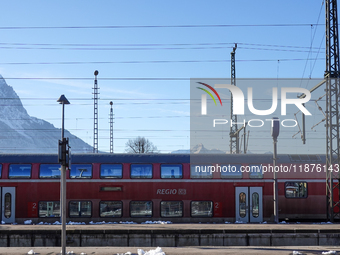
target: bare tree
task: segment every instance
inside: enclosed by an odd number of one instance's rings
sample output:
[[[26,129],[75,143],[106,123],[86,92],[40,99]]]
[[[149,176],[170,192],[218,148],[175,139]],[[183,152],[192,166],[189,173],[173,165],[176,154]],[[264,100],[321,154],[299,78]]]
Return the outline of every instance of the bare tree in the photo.
[[[144,153],[158,153],[157,147],[150,141],[144,137],[136,137],[138,138],[131,139],[130,138],[126,144],[126,152],[131,153],[139,154]]]

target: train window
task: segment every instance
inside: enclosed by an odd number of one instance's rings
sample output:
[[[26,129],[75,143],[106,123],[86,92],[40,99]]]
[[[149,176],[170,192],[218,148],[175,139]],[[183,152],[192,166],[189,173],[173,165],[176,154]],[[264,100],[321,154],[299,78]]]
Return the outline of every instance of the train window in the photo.
[[[227,165],[220,165],[221,169],[220,168],[221,178],[242,178],[241,165],[242,164],[235,164],[233,165],[229,164]]]
[[[161,217],[182,217],[183,215],[183,202],[181,201],[162,201],[161,204]]]
[[[14,179],[19,179],[24,178],[22,179],[27,179],[31,178],[31,165],[29,164],[11,164],[9,167],[9,178]]]
[[[92,205],[91,201],[70,201],[69,206],[69,216],[72,217],[91,217],[92,211]]]
[[[152,165],[150,164],[131,164],[131,178],[152,178]]]
[[[39,178],[60,178],[60,173],[61,175],[60,168],[60,164],[41,164],[40,167]]]
[[[190,169],[190,177],[193,178],[212,178],[211,166],[205,165],[191,165]]]
[[[286,198],[307,198],[308,195],[307,182],[285,182],[285,194]]]
[[[122,202],[120,201],[101,201],[100,204],[100,217],[122,217]]]
[[[90,164],[72,164],[71,167],[70,174],[70,178],[92,178],[92,165]]]
[[[261,164],[259,165],[250,165],[245,167],[245,169],[248,173],[249,171],[249,178],[263,178],[263,173],[262,166]]]
[[[5,218],[10,218],[12,214],[12,210],[11,212],[12,206],[12,197],[11,193],[6,193],[4,196],[4,205],[5,205],[4,207],[5,211],[4,209],[4,214]]]
[[[120,164],[101,164],[100,171],[100,178],[122,178],[122,165]]]
[[[150,201],[131,201],[130,204],[130,216],[133,217],[152,217],[152,202]]]
[[[194,217],[212,217],[213,215],[213,202],[211,201],[192,201],[191,204],[191,216]]]
[[[252,195],[252,216],[255,218],[259,217],[259,194],[256,192],[255,191]]]
[[[239,216],[242,218],[246,217],[247,212],[246,199],[246,194],[243,192],[242,191],[239,195]]]
[[[182,178],[182,165],[178,164],[179,165],[175,164],[177,165],[162,164],[161,167],[161,178]]]
[[[39,202],[39,217],[60,217],[60,202],[58,201],[43,201]]]

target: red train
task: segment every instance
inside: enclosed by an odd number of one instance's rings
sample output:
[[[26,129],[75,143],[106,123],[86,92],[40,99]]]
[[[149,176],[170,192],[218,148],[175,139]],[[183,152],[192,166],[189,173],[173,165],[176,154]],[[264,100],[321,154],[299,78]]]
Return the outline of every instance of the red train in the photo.
[[[72,154],[72,166],[67,172],[67,220],[84,222],[95,221],[130,221],[141,222],[149,220],[157,220],[177,222],[223,222],[227,221],[260,222],[273,220],[273,183],[272,154],[224,155],[143,154],[142,154]],[[54,222],[60,219],[60,167],[57,155],[43,154],[5,154],[0,156],[0,167],[1,221],[8,223],[21,223],[29,218],[35,222]],[[325,155],[278,155],[277,165],[279,190],[279,220],[326,220]]]

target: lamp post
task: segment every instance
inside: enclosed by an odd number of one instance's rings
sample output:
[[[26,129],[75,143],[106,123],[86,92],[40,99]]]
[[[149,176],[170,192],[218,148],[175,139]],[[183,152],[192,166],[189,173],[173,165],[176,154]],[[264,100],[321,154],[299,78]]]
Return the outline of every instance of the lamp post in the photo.
[[[278,118],[277,117],[273,117],[272,120],[272,128],[271,132],[273,139],[274,150],[273,153],[273,190],[274,210],[274,221],[275,223],[279,223],[278,210],[278,183],[276,174],[276,170],[277,152],[277,138],[279,135],[280,123]]]
[[[64,138],[64,110],[65,104],[70,104],[70,103],[64,95],[61,95],[57,102],[62,105],[62,119],[61,140],[60,139],[59,142],[58,155],[60,165],[61,163],[61,167],[60,200],[60,208],[61,214],[62,228],[61,237],[62,255],[66,255],[66,168],[68,165],[68,160],[67,156],[68,152],[68,139]]]

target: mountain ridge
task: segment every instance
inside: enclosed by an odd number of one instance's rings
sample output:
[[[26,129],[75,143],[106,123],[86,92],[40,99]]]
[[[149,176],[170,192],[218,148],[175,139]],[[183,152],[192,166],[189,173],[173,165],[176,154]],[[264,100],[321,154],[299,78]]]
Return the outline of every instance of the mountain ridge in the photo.
[[[58,153],[58,141],[61,135],[61,129],[55,127],[50,123],[44,120],[29,115],[23,105],[20,98],[12,87],[8,85],[1,75],[0,76],[0,139],[0,153]],[[81,153],[92,152],[94,148],[66,130],[65,131],[65,137],[68,137],[70,141],[69,143],[73,153]]]

